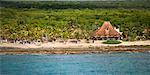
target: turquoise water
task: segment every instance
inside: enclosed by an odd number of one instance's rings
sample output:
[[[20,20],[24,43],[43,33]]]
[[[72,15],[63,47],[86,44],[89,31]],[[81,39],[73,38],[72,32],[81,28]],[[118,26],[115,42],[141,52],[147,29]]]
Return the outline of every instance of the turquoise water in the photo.
[[[3,75],[150,75],[150,53],[113,53],[111,54],[84,54],[66,55],[24,55],[0,55],[1,58],[0,63],[0,74]]]

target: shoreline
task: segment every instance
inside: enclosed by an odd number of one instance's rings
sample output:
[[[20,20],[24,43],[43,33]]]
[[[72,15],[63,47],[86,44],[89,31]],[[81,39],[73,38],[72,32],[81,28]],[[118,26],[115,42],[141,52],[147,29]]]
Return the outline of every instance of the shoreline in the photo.
[[[99,43],[76,43],[78,44],[72,43],[55,43],[57,42],[51,43],[43,43],[39,45],[31,44],[20,44],[6,43],[0,44],[0,55],[3,54],[88,54],[103,53],[120,52],[150,52],[150,42],[149,40],[147,41],[143,41],[127,42],[123,42],[120,44],[102,44],[102,41],[99,41]]]
[[[28,49],[16,48],[8,47],[10,48],[6,47],[0,47],[0,55],[4,54],[5,55],[9,55],[24,54],[93,54],[106,53],[121,52],[150,52],[150,46],[148,45],[146,46],[113,46],[109,47],[111,46],[106,47],[102,47],[90,48],[36,48],[32,49],[34,48],[30,49],[32,48]]]

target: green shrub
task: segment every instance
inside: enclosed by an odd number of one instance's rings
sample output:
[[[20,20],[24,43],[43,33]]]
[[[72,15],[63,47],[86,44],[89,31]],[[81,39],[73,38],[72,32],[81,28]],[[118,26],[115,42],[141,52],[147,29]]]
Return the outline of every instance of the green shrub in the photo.
[[[120,44],[122,42],[115,40],[108,40],[103,42],[105,44]]]

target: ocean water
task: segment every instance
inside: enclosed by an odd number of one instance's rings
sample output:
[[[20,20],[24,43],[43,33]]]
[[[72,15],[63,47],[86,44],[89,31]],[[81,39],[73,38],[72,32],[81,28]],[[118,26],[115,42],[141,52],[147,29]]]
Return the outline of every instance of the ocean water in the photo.
[[[62,55],[55,54],[47,55],[0,55],[0,75],[150,75],[150,53],[113,53],[109,54],[103,53],[105,54],[84,54]]]

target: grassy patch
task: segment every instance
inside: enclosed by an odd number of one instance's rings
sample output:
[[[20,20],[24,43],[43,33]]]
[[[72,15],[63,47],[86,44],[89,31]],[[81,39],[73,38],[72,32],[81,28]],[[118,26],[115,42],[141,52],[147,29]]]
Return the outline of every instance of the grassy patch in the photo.
[[[146,48],[150,48],[150,45],[143,45],[142,47]]]
[[[103,42],[105,44],[120,44],[122,42],[115,40],[108,40]]]

